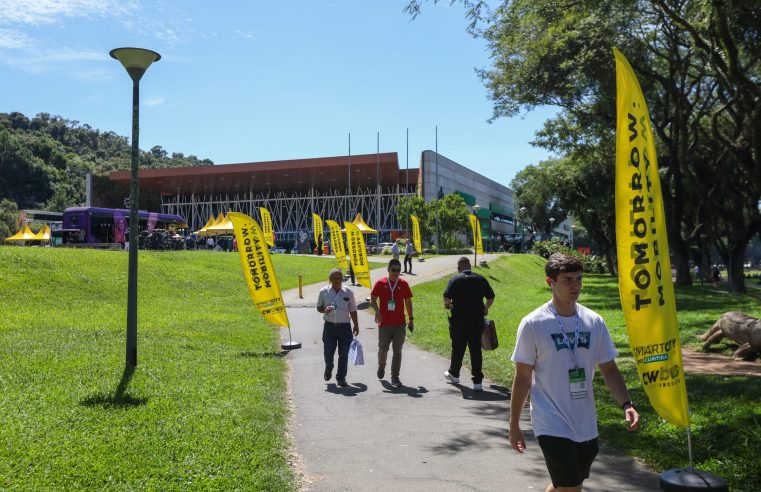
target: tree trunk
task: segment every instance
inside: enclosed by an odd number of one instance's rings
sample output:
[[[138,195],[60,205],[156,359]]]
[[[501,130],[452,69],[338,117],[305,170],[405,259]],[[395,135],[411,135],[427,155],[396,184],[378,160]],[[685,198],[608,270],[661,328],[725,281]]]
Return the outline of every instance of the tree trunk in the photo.
[[[727,270],[728,274],[728,287],[730,292],[741,293],[747,292],[744,280],[744,259],[747,241],[737,240],[731,240],[729,245],[727,258],[728,260]]]

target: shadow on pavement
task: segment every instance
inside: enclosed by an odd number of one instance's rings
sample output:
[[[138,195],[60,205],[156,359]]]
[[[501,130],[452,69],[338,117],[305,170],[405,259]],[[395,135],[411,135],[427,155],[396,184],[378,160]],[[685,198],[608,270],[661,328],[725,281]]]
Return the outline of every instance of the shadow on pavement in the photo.
[[[359,393],[367,392],[367,385],[360,383],[351,383],[345,387],[340,387],[333,383],[329,383],[326,387],[326,391],[331,393],[338,394],[349,397],[356,397]]]
[[[386,393],[392,393],[405,394],[410,397],[419,398],[423,396],[423,394],[428,393],[428,390],[424,387],[420,386],[416,387],[411,387],[403,385],[397,389],[393,386],[387,380],[382,380],[381,383]]]

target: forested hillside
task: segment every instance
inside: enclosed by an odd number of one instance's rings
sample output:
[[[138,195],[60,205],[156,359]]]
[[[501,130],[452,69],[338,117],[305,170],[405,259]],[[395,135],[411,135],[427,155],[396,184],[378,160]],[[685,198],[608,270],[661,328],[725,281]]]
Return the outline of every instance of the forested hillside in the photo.
[[[131,148],[128,137],[92,128],[90,125],[43,113],[31,118],[17,112],[0,113],[0,239],[14,234],[19,209],[37,209],[57,211],[85,202],[85,183],[87,173],[104,174],[116,170],[128,170],[130,166]],[[141,151],[140,168],[157,168],[212,165],[213,161],[179,153],[168,154],[161,146],[155,146],[148,151]]]

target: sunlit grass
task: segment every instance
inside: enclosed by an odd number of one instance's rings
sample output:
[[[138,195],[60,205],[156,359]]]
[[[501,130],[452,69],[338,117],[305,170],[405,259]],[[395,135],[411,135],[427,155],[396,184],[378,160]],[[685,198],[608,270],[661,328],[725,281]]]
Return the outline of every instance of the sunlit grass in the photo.
[[[752,491],[761,483],[761,468],[758,464],[761,448],[761,379],[747,377],[700,376],[688,375],[686,379],[691,412],[695,467],[715,473],[729,481],[731,490]],[[635,433],[626,432],[623,423],[623,413],[598,376],[596,382],[600,434],[604,441],[624,452],[642,458],[657,470],[686,467],[688,463],[686,432],[663,421],[650,406],[634,367],[623,315],[620,306],[617,280],[605,275],[585,275],[583,292],[579,302],[603,315],[621,355],[617,360],[644,420],[643,428]],[[500,347],[492,352],[484,352],[484,371],[487,377],[507,389],[512,385],[514,365],[510,360],[520,319],[552,296],[544,280],[544,260],[534,255],[514,255],[492,262],[489,267],[474,269],[488,278],[496,294],[496,301],[489,314],[497,325]],[[700,349],[701,342],[695,336],[702,333],[725,311],[738,310],[757,316],[761,315],[761,307],[755,295],[732,295],[714,290],[709,284],[676,289],[681,343]],[[414,287],[416,329],[410,340],[420,347],[449,357],[451,347],[442,297],[448,278]],[[728,342],[719,351],[731,356],[733,347]]]
[[[138,368],[133,373],[124,372],[125,356],[127,253],[121,252],[40,248],[0,247],[0,478],[0,489],[133,489],[176,490],[195,489],[293,490],[294,475],[288,459],[286,389],[277,328],[262,321],[248,297],[237,254],[209,252],[139,252]],[[296,287],[301,272],[305,284],[324,281],[335,262],[322,258],[276,255],[272,257],[283,289]]]

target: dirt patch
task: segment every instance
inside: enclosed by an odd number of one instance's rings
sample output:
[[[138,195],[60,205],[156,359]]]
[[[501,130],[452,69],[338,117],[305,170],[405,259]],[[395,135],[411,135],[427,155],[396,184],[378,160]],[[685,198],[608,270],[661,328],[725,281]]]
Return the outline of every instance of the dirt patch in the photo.
[[[761,362],[757,360],[753,362],[745,361],[735,361],[733,358],[718,354],[712,353],[699,352],[689,347],[682,347],[682,352],[683,368],[686,373],[715,375],[732,376],[757,376],[761,377]]]

